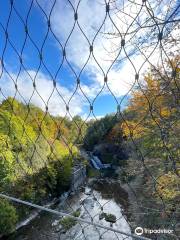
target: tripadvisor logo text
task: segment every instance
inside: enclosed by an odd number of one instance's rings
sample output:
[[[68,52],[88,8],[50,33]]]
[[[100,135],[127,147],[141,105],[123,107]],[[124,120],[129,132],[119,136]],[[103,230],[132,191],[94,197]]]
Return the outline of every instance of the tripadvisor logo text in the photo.
[[[173,230],[169,229],[149,229],[140,227],[136,227],[134,232],[136,233],[134,234],[141,236],[139,235],[146,234],[172,234],[173,232]]]

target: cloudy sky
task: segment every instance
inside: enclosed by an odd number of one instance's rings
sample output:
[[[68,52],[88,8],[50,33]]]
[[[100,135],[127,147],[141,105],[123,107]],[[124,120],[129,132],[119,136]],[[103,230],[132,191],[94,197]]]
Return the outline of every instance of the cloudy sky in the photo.
[[[162,43],[171,29],[171,33],[177,39],[177,28],[171,28],[171,20],[178,18],[178,5],[178,1],[165,0],[161,1],[147,1],[143,5],[141,0],[131,1],[109,1],[109,11],[107,11],[107,2],[103,0],[56,0],[42,0],[34,1],[28,0],[22,1],[16,0],[12,7],[9,1],[1,1],[0,28],[0,57],[1,61],[0,70],[0,100],[12,96],[26,103],[30,102],[44,109],[47,105],[51,114],[65,116],[68,104],[71,116],[78,114],[85,118],[91,118],[93,114],[90,115],[90,105],[94,106],[93,110],[94,116],[99,117],[117,110],[117,104],[121,104],[122,110],[126,105],[129,97],[137,85],[134,75],[139,74],[140,80],[151,64],[156,65],[164,60],[168,50],[162,47]],[[159,32],[163,32],[163,39],[159,42],[158,37]],[[166,26],[160,25],[164,21],[170,21]],[[123,40],[126,41],[123,47]]]

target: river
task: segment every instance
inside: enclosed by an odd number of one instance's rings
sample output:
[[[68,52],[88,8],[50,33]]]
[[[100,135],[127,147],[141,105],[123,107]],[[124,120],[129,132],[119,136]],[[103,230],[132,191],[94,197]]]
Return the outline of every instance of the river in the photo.
[[[80,217],[86,220],[91,221],[93,218],[93,222],[104,225],[109,227],[112,226],[110,222],[106,221],[105,218],[100,218],[102,212],[116,216],[116,222],[112,224],[114,229],[115,228],[124,232],[129,233],[131,232],[129,224],[126,220],[127,216],[123,216],[128,207],[128,197],[127,193],[123,190],[118,182],[107,179],[95,180],[90,179],[85,187],[73,195],[67,197],[66,201],[63,202],[53,207],[57,210],[63,211],[67,213],[72,213],[78,209],[80,212]],[[75,239],[80,240],[97,240],[102,239],[107,240],[124,239],[124,235],[103,229],[97,228],[91,225],[87,225],[86,223],[77,223],[67,231],[63,230],[58,223],[60,218],[54,215],[45,212],[41,212],[38,217],[37,217],[26,226],[25,226],[20,229],[15,233],[13,235],[9,236],[8,240],[50,240],[71,240]],[[131,237],[126,237],[126,240],[131,240]]]

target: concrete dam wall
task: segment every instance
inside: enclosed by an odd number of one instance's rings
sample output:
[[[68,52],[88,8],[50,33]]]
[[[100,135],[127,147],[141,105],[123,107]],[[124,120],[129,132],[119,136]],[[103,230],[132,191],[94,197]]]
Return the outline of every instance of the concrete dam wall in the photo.
[[[71,190],[74,191],[80,187],[80,186],[84,184],[86,177],[86,168],[85,166],[81,166],[77,169],[74,169],[73,173],[72,174],[71,186]]]

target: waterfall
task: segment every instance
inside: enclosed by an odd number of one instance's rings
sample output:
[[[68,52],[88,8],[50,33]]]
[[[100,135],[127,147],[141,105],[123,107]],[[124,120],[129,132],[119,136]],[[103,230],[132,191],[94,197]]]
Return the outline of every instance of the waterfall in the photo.
[[[93,165],[94,168],[98,170],[106,168],[110,168],[111,166],[111,164],[103,164],[99,158],[97,156],[93,155],[92,155],[90,160],[92,165]]]

